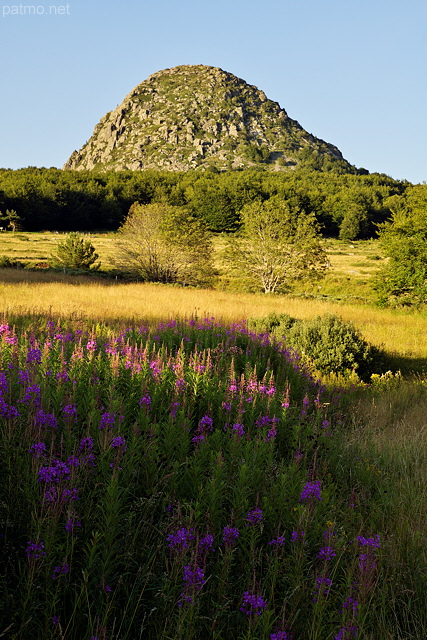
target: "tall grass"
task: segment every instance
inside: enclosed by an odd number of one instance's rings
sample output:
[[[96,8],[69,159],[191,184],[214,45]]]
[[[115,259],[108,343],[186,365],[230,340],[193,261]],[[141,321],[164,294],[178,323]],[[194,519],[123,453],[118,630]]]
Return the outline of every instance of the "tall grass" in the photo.
[[[0,609],[1,631],[15,639],[191,639],[309,639],[388,638],[388,630],[397,624],[406,639],[406,629],[427,630],[422,609],[413,610],[405,592],[389,583],[389,528],[372,515],[378,502],[371,485],[360,485],[342,471],[336,448],[345,427],[342,399],[311,379],[296,357],[264,336],[249,335],[244,325],[227,326],[209,319],[116,329],[106,324],[76,320],[61,324],[41,318],[22,317],[1,325],[0,425],[3,468],[0,489],[2,564]],[[384,598],[384,587],[396,597],[392,608]],[[371,491],[373,505],[361,500]]]
[[[41,273],[6,270],[0,270],[0,307],[10,313],[49,313],[60,314],[66,317],[73,315],[94,319],[114,320],[112,319],[157,321],[166,318],[188,318],[194,315],[212,317],[228,322],[253,317],[262,317],[273,313],[285,313],[298,318],[308,318],[331,313],[353,323],[359,328],[366,340],[377,346],[383,346],[389,351],[404,356],[427,358],[427,340],[422,339],[427,331],[427,316],[425,312],[387,310],[366,306],[342,304],[312,299],[294,298],[287,296],[269,296],[262,294],[247,294],[213,290],[202,290],[152,284],[118,284],[81,277],[73,277],[57,274],[51,280],[51,276]]]

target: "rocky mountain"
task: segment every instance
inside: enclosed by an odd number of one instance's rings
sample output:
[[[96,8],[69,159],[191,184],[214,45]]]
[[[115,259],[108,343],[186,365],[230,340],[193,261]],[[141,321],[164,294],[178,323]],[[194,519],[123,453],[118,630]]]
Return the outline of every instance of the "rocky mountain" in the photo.
[[[79,151],[74,151],[63,169],[138,170],[149,168],[173,170],[183,170],[214,167],[219,170],[245,168],[262,165],[278,170],[290,170],[302,162],[320,168],[354,172],[354,168],[345,161],[338,149],[306,132],[297,121],[291,119],[279,104],[268,99],[262,90],[219,68],[201,65],[186,65],[160,71],[150,76],[129,93],[117,108],[107,113],[95,127],[92,137]]]

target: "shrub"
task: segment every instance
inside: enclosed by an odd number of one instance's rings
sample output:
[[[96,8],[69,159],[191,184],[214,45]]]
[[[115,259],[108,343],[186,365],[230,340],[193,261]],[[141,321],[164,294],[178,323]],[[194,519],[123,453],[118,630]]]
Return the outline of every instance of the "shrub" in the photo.
[[[368,381],[372,373],[382,372],[384,368],[384,353],[379,349],[365,341],[359,332],[352,323],[345,322],[338,317],[333,315],[320,316],[310,320],[295,319],[285,314],[272,314],[264,318],[251,320],[249,324],[250,328],[257,331],[267,331],[279,340],[283,340],[290,347],[299,353],[304,361],[320,372],[327,373],[347,374],[353,372],[362,380]]]

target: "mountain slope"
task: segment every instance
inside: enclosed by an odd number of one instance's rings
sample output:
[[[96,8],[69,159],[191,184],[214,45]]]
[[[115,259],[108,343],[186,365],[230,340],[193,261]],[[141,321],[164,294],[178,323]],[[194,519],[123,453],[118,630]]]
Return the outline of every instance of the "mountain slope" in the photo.
[[[182,170],[212,166],[218,169],[245,168],[261,165],[280,170],[288,170],[303,162],[315,168],[335,169],[344,172],[354,172],[355,168],[345,161],[337,148],[309,134],[276,103],[268,99],[262,91],[220,68],[201,65],[184,65],[160,71],[150,76],[129,93],[118,107],[104,116],[96,126],[92,136],[80,151],[74,151],[63,169],[125,169],[138,170],[148,168]]]

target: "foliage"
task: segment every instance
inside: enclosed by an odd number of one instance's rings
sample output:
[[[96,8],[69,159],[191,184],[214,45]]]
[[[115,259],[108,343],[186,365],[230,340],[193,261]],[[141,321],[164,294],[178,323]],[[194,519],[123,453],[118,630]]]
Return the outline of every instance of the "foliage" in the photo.
[[[427,303],[427,189],[423,186],[411,188],[403,199],[393,198],[390,204],[393,213],[390,221],[380,225],[380,240],[383,251],[389,259],[387,263],[375,278],[374,285],[380,304],[393,306],[406,305],[421,305]]]
[[[282,201],[279,196],[275,196],[264,202],[255,202],[244,207],[241,212],[242,225],[239,236],[232,239],[228,252],[228,259],[233,268],[237,268],[266,293],[289,291],[294,280],[313,279],[322,276],[327,267],[326,255],[321,245],[314,216],[305,214],[300,211],[292,210],[288,203]]]
[[[63,268],[79,270],[90,270],[88,269],[97,270],[100,268],[100,262],[96,263],[99,257],[92,243],[88,240],[76,233],[70,233],[65,239],[57,244],[56,251],[52,253],[49,261],[52,268]]]
[[[3,215],[0,211],[0,222],[6,223],[7,228],[9,228],[14,232],[19,231],[22,221],[20,217],[17,212],[13,209],[7,209]]]
[[[291,172],[274,172],[267,170],[254,170],[217,172],[196,170],[184,172],[146,170],[140,171],[77,171],[29,167],[18,170],[0,169],[1,208],[15,209],[27,231],[46,230],[74,231],[116,230],[123,222],[132,203],[136,201],[145,204],[160,202],[167,204],[186,207],[213,231],[233,231],[239,224],[239,213],[243,206],[256,200],[265,200],[274,195],[278,195],[294,207],[315,215],[324,235],[337,237],[346,216],[344,227],[350,226],[351,235],[362,238],[375,236],[376,223],[384,222],[391,214],[387,202],[390,197],[401,198],[411,184],[394,180],[382,174],[358,175],[331,171],[321,172],[309,169],[310,164]]]
[[[160,203],[145,205],[134,203],[129,211],[129,215],[119,231],[120,235],[117,252],[116,265],[136,275],[146,282],[179,283],[186,285],[210,285],[214,272],[212,258],[213,247],[206,228],[184,208]]]
[[[244,325],[224,326],[209,319],[162,323],[150,330],[146,326],[115,329],[100,323],[90,326],[78,321],[62,324],[41,318],[39,324],[22,317],[12,323],[4,321],[0,330],[0,447],[3,470],[0,479],[0,509],[2,564],[0,576],[0,625],[16,640],[27,639],[29,619],[34,640],[52,640],[60,635],[71,640],[94,637],[129,640],[138,637],[177,640],[298,637],[322,640],[351,625],[360,634],[381,638],[377,620],[395,624],[400,614],[384,604],[385,560],[381,556],[383,519],[369,520],[371,502],[358,497],[366,487],[330,476],[327,463],[340,419],[337,397],[315,382],[290,354],[263,337],[251,336]]]
[[[249,323],[250,327],[258,331],[267,331],[276,339],[283,342],[289,347],[297,351],[304,361],[321,373],[328,373],[345,374],[354,373],[362,380],[369,381],[372,374],[377,374],[383,372],[385,355],[381,350],[367,343],[352,323],[343,321],[339,317],[332,315],[321,316],[308,320],[295,319],[286,314],[271,314],[265,318],[251,319]]]

